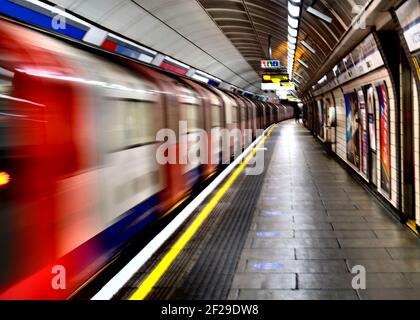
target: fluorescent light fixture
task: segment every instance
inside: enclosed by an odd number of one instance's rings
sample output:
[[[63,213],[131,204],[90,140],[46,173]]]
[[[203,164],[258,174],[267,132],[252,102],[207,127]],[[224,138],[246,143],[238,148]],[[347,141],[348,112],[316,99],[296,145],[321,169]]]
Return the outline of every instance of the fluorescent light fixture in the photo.
[[[308,69],[309,69],[309,66],[304,62],[300,59],[297,59],[298,62],[303,66]]]
[[[301,6],[297,5],[292,4],[289,0],[288,5],[288,11],[289,15],[291,15],[293,17],[299,17],[300,13],[300,7]]]
[[[311,52],[314,54],[316,53],[316,50],[307,43],[307,42],[303,40],[301,41],[300,41],[302,45],[306,48]]]
[[[298,83],[296,84],[301,84],[301,82],[296,79],[294,79],[294,82]]]
[[[289,25],[288,30],[289,35],[291,35],[293,37],[297,37],[298,31],[297,29],[291,28]]]
[[[297,40],[296,38],[292,37],[289,35],[288,36],[288,42],[292,44],[296,44]]]
[[[299,73],[295,73],[295,75],[299,77],[299,78],[303,80],[303,78]]]
[[[299,24],[299,19],[293,17],[292,18],[289,14],[288,19],[289,26],[295,29],[297,29]]]
[[[307,12],[311,13],[312,15],[316,16],[316,17],[321,19],[328,23],[332,23],[332,18],[309,6],[307,9]]]

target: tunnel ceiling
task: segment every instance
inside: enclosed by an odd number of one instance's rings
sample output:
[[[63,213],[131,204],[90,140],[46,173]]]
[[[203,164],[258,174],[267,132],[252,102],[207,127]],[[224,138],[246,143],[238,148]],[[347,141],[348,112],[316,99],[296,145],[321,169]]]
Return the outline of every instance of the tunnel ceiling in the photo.
[[[287,43],[288,27],[288,0],[83,0],[58,0],[54,2],[95,22],[164,53],[231,83],[255,92],[260,88],[260,60],[268,58],[268,36],[272,35],[272,44],[273,58],[281,61],[282,65],[286,66],[288,47]],[[303,0],[300,21],[294,68],[295,75],[294,79],[299,82],[299,91],[306,91],[317,79],[319,71],[338,45],[351,26],[357,10],[370,5],[377,0]],[[309,12],[311,7],[331,20],[327,22]],[[298,59],[304,62],[306,67],[301,64]],[[302,41],[310,46],[304,46]]]
[[[256,72],[261,72],[260,60],[268,58],[268,36],[272,35],[272,46],[273,58],[281,61],[282,65],[287,66],[288,0],[198,0],[203,7],[223,32],[227,36]],[[370,0],[303,0],[295,61],[295,72],[299,75],[295,78],[302,84],[316,79],[312,79],[316,71],[320,69],[323,64],[350,26],[358,6],[363,7],[369,4]],[[331,23],[325,22],[307,11],[309,6],[331,18]],[[315,54],[302,45],[302,40],[315,49]],[[296,59],[301,59],[309,67],[307,68],[298,63]]]

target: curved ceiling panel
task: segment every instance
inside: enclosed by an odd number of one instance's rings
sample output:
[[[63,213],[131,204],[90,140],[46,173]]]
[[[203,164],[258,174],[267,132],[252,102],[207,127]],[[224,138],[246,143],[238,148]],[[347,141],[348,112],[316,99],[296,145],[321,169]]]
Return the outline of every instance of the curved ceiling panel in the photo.
[[[247,88],[254,92],[259,92],[261,87],[253,85],[260,79],[257,73],[248,63],[234,45],[223,33],[196,0],[63,0],[56,0],[55,3],[92,21],[101,25],[106,28],[170,56],[221,79],[229,82],[241,88]]]
[[[282,65],[287,65],[288,0],[197,0],[241,53],[256,72],[261,72],[259,60],[268,58],[268,36],[272,36],[272,44],[273,58],[280,60]],[[307,83],[329,56],[350,27],[357,10],[367,5],[372,0],[301,0],[302,11],[299,29],[297,49],[295,59],[295,70],[302,75],[303,79],[295,78],[301,83]],[[317,12],[326,16],[328,21],[324,21],[317,16]],[[302,41],[307,45],[303,46]],[[303,63],[298,62],[299,58]]]
[[[294,72],[299,91],[306,91],[317,79],[325,67],[337,53],[352,28],[352,24],[359,12],[365,8],[377,7],[377,3],[392,2],[396,1],[362,0],[83,0],[58,0],[56,2],[77,13],[135,40],[231,83],[243,88],[251,88],[253,92],[260,88],[260,60],[269,58],[268,39],[271,35],[273,58],[281,61],[282,66],[286,67],[288,60],[288,36],[289,20],[288,7],[290,2],[301,5],[300,22],[298,26],[296,52],[294,56]]]

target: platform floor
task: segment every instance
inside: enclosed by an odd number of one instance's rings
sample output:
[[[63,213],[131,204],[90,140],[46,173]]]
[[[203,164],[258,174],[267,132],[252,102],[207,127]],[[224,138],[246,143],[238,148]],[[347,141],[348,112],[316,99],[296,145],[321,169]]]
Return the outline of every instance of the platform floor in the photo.
[[[247,300],[270,299],[280,300],[289,299],[420,299],[420,242],[417,236],[399,222],[344,169],[331,157],[305,128],[290,121],[281,124],[275,129],[266,144],[266,172],[261,178],[241,175],[204,224],[201,230],[177,258],[161,280],[155,286],[148,298],[167,299],[232,299]],[[128,298],[164,255],[164,251],[155,255],[153,263],[139,272],[121,294],[121,298]],[[355,264],[367,268],[366,290],[354,290],[351,285],[354,275],[350,272]]]

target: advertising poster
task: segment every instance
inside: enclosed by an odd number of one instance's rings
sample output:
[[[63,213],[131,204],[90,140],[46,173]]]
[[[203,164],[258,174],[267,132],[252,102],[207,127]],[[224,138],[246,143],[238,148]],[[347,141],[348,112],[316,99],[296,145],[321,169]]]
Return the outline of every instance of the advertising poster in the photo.
[[[336,127],[336,120],[335,107],[333,101],[334,100],[330,97],[324,97],[324,102],[325,110],[327,110],[326,115],[326,123],[328,127]]]
[[[333,103],[332,95],[327,95],[329,96],[324,96],[323,100],[325,113],[326,134],[326,138],[328,142],[334,143],[335,137],[335,132],[333,128],[336,127],[336,118],[334,102]]]
[[[390,133],[389,102],[386,85],[385,83],[380,83],[377,87],[378,99],[380,115],[380,151],[381,173],[381,187],[383,191],[390,193],[391,189],[391,179],[390,172],[391,174],[390,161]]]
[[[347,154],[347,159],[358,168],[360,168],[360,148],[359,125],[359,112],[357,95],[353,92],[354,93],[345,94],[346,112],[346,120]]]
[[[374,93],[374,89],[371,85],[366,88],[367,110],[368,114],[369,136],[369,151],[371,155],[370,162],[370,179],[373,184],[377,185],[377,176],[376,149],[377,151],[376,142],[376,113]]]
[[[368,126],[366,105],[363,90],[359,90],[357,94],[358,96],[359,109],[360,123],[359,128],[360,126],[360,132],[361,160],[361,164],[360,168],[362,172],[366,175],[368,174]]]
[[[325,139],[324,132],[324,113],[322,100],[317,100],[318,112],[318,120],[317,118],[318,124],[318,136],[323,140]]]
[[[370,85],[367,89],[367,108],[368,116],[370,141],[369,148],[374,152],[376,152],[376,122],[375,105],[374,92],[374,88]]]

